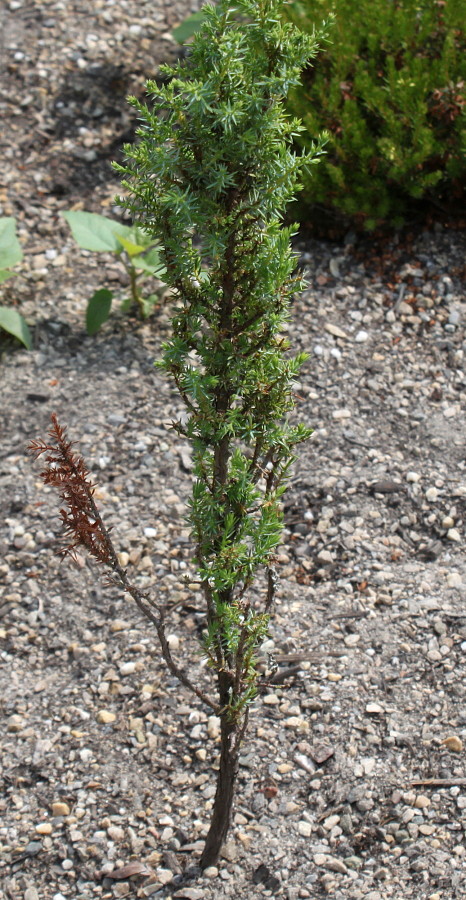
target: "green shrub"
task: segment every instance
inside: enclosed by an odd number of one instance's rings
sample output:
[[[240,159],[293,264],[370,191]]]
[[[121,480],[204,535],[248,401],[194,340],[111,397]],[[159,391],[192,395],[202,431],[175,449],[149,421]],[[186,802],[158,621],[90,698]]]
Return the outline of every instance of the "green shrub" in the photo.
[[[309,33],[334,11],[336,17],[330,40],[314,65],[305,71],[302,83],[294,88],[289,99],[290,111],[302,119],[306,129],[298,139],[305,148],[325,129],[331,132],[326,157],[305,176],[299,214],[303,220],[324,208],[368,230],[383,224],[400,225],[413,208],[426,201],[445,209],[464,195],[466,168],[466,144],[464,83],[466,75],[466,46],[463,26],[465,5],[458,0],[303,0],[285,5],[285,16]]]

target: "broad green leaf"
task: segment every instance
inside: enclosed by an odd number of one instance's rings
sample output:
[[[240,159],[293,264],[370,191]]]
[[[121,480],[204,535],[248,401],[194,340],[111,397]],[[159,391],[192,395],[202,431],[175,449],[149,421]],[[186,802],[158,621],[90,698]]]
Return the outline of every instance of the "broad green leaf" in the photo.
[[[97,333],[103,323],[108,319],[110,312],[113,296],[112,292],[105,288],[96,291],[89,301],[86,312],[86,329],[88,334],[92,336]]]
[[[189,16],[177,27],[172,31],[172,35],[178,43],[182,44],[194,35],[201,27],[205,18],[205,13],[201,8],[201,10]]]
[[[126,237],[122,235],[118,235],[118,241],[126,251],[131,258],[140,254],[145,250],[145,246],[134,243]]]
[[[148,272],[153,276],[161,279],[164,274],[166,274],[166,268],[160,260],[159,251],[155,248],[154,248],[143,255],[134,257],[132,259],[132,263],[134,267]]]
[[[154,243],[154,237],[142,228],[136,225],[131,227],[129,237],[133,242],[141,246],[145,249]]]
[[[143,308],[142,310],[143,318],[148,318],[152,312],[154,308],[160,303],[160,297],[156,294],[152,294],[148,296],[143,298],[142,297]]]
[[[23,317],[16,311],[17,310],[2,306],[0,308],[0,327],[19,340],[28,350],[32,350],[32,340],[28,325]]]
[[[7,279],[16,275],[17,273],[11,271],[6,269],[0,269],[0,284],[7,280]]]
[[[74,238],[83,249],[99,252],[121,252],[121,246],[119,238],[123,235],[127,237],[131,230],[130,227],[100,215],[83,211],[68,211],[62,212],[70,227]]]
[[[21,260],[23,257],[21,246],[16,236],[16,220],[12,217],[0,217],[0,266],[3,268],[11,267]]]

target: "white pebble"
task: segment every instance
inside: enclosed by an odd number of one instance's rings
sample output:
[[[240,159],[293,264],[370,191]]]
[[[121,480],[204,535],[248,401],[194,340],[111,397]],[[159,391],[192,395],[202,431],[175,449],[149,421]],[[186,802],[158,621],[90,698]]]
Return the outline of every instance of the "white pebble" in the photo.
[[[355,339],[355,341],[359,343],[360,343],[364,342],[368,340],[369,336],[368,332],[364,331],[365,330],[361,330],[356,334]]]
[[[82,762],[86,763],[90,761],[93,757],[93,755],[92,751],[88,748],[84,748],[79,751],[79,755]]]
[[[136,670],[136,663],[131,661],[132,662],[123,663],[123,664],[119,666],[120,672],[121,675],[125,676],[134,673]]]
[[[158,882],[162,884],[162,885],[167,884],[171,881],[173,877],[173,873],[171,870],[162,868],[157,868],[156,873]]]
[[[458,572],[450,572],[447,577],[447,583],[449,587],[461,587],[463,583],[461,576]]]
[[[207,727],[207,732],[209,737],[214,740],[219,736],[220,732],[220,717],[212,715],[208,718]]]
[[[215,878],[218,876],[219,872],[218,868],[215,866],[210,866],[206,868],[205,868],[203,872],[203,876],[209,878]]]
[[[318,553],[317,558],[321,561],[325,563],[331,563],[335,560],[331,552],[327,550],[323,549]]]
[[[347,635],[344,639],[344,642],[346,646],[350,647],[354,647],[355,646],[359,643],[360,639],[360,635],[355,633]]]
[[[304,720],[300,717],[292,716],[285,719],[284,724],[286,728],[301,729],[304,724]]]
[[[333,827],[339,823],[340,819],[340,815],[335,814],[326,818],[323,823],[323,827],[328,831],[332,830]]]

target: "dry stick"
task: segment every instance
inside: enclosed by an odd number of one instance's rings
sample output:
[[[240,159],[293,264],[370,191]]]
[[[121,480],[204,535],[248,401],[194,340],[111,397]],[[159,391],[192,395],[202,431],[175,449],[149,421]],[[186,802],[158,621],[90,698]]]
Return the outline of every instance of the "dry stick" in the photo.
[[[56,415],[52,414],[52,429],[50,434],[56,445],[32,442],[30,449],[37,458],[42,454],[48,452],[57,455],[46,457],[48,466],[43,474],[46,481],[57,488],[63,501],[69,508],[71,515],[67,520],[66,511],[62,519],[74,536],[75,543],[63,551],[73,557],[73,549],[81,544],[100,562],[112,570],[117,577],[111,581],[117,581],[133,598],[139,608],[155,626],[161,647],[163,657],[171,673],[187,688],[216,713],[220,710],[219,705],[195,685],[182,669],[174,661],[166,638],[164,622],[164,610],[147,595],[129,581],[125,569],[121,566],[108,529],[104,523],[93,496],[93,486],[87,479],[88,473],[82,458],[74,454],[69,443],[66,439],[66,430],[59,426]],[[87,538],[89,532],[100,537],[101,543],[96,548]],[[80,515],[79,520],[75,517],[77,511]]]
[[[126,572],[120,564],[108,531],[102,519],[95,503],[90,488],[88,494],[95,518],[105,539],[111,560],[111,568],[116,572],[123,587],[133,598],[139,608],[155,626],[161,647],[163,657],[171,673],[185,686],[216,712],[220,709],[217,704],[201,691],[177,665],[173,659],[166,636],[163,620],[163,611],[159,606],[152,602],[150,598],[129,582]],[[153,612],[151,606],[155,607],[159,615],[159,619]]]
[[[436,779],[434,778],[426,780],[421,780],[413,781],[410,783],[412,787],[441,787],[462,786],[466,786],[466,778],[462,777],[451,777],[453,778]]]
[[[211,708],[218,714],[220,707],[207,695],[195,685],[173,659],[166,636],[163,620],[163,610],[135,586],[131,584],[124,569],[120,564],[108,531],[102,519],[95,503],[90,488],[88,494],[93,513],[101,531],[104,536],[111,560],[110,564],[112,569],[117,574],[121,584],[124,588],[133,598],[139,608],[155,626],[161,647],[163,657],[171,673],[186,687],[191,691],[203,702]],[[151,605],[157,610],[159,618],[152,612]]]

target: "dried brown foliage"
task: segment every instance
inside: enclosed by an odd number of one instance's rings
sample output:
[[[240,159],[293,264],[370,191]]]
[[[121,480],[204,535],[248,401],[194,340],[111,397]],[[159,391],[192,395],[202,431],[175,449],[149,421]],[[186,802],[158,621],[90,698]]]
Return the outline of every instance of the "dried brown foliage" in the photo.
[[[63,545],[58,552],[62,556],[69,556],[76,561],[76,552],[79,547],[86,549],[92,557],[103,564],[112,565],[114,560],[107,530],[104,526],[93,498],[95,487],[89,479],[89,472],[82,458],[72,450],[73,443],[67,440],[66,429],[59,425],[56,415],[52,414],[52,425],[48,435],[52,442],[32,441],[28,448],[36,459],[45,454],[45,467],[40,475],[44,482],[57,490],[64,505],[59,511],[63,533]]]

